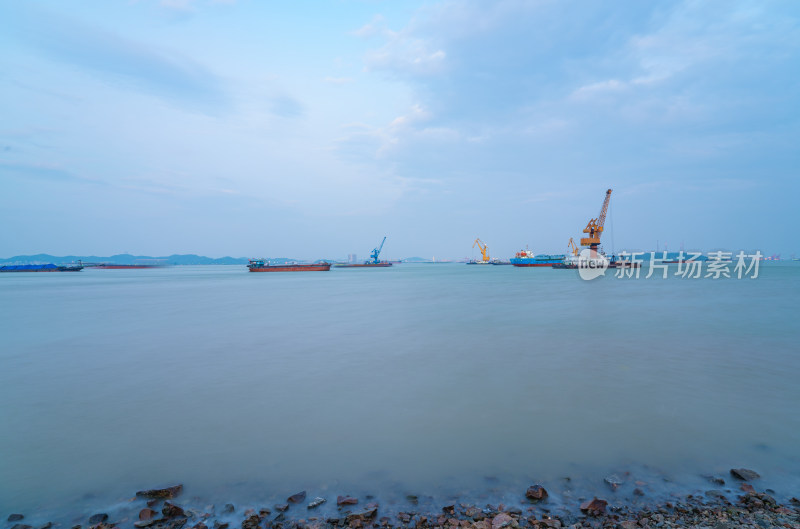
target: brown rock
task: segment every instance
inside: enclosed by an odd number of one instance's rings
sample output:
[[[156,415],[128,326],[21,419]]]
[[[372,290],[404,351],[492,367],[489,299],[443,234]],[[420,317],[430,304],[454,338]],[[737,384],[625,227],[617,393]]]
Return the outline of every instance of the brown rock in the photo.
[[[157,512],[149,508],[143,508],[139,513],[139,520],[145,521],[147,520],[151,520],[156,514],[157,516]]]
[[[182,484],[161,489],[151,489],[136,492],[136,497],[159,499],[172,499],[178,496],[182,491]]]
[[[495,516],[492,520],[491,527],[493,529],[500,529],[509,527],[514,528],[520,527],[517,521],[509,515],[501,512]]]
[[[587,501],[580,505],[580,510],[592,516],[599,516],[605,514],[606,508],[608,502],[604,500],[595,497],[592,501]]]
[[[288,502],[293,503],[298,503],[303,501],[306,497],[306,491],[302,491],[293,495],[288,498]]]
[[[165,503],[162,509],[162,515],[166,518],[181,517],[185,515],[184,510],[180,507],[169,502],[165,502]]]
[[[538,501],[547,499],[548,495],[547,491],[542,486],[538,485],[533,485],[527,489],[526,493],[526,497],[531,500]]]
[[[338,496],[337,499],[337,505],[341,506],[342,505],[353,505],[358,504],[358,499],[353,497],[347,496]]]
[[[20,521],[20,520],[24,519],[24,515],[20,514],[11,514],[10,516],[9,514],[7,521],[10,522]]]
[[[745,482],[740,485],[740,489],[745,492],[748,493],[754,492],[755,490],[753,486]]]

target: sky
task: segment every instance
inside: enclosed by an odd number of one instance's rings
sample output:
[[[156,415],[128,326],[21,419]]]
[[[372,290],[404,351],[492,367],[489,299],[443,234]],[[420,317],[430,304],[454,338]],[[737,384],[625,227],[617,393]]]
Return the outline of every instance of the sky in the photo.
[[[0,257],[39,253],[83,255],[195,253],[208,256],[365,257],[387,235],[383,257],[476,258],[475,237],[483,239],[493,257],[507,258],[526,246],[538,253],[565,253],[570,236],[577,240],[589,219],[598,215],[607,188],[614,189],[603,239],[606,250],[725,249],[800,256],[795,230],[800,192],[800,5],[793,1],[627,1],[515,0],[439,2],[359,0],[264,2],[253,0],[46,0],[23,2],[0,0],[0,223]]]

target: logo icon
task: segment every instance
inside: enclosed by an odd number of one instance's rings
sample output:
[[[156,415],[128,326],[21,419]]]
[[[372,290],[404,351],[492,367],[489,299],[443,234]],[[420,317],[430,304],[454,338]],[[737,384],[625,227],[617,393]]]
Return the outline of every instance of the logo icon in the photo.
[[[609,265],[609,261],[605,256],[587,248],[582,250],[579,255],[577,264],[580,277],[584,280],[591,280],[604,275]]]

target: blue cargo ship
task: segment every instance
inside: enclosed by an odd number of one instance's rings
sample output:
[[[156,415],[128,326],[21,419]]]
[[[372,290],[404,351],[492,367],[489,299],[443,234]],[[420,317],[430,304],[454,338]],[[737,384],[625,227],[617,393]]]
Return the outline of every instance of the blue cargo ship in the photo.
[[[555,264],[562,263],[566,260],[566,255],[554,255],[544,254],[534,255],[530,250],[523,250],[516,253],[515,257],[510,260],[511,264],[518,267],[551,267]]]

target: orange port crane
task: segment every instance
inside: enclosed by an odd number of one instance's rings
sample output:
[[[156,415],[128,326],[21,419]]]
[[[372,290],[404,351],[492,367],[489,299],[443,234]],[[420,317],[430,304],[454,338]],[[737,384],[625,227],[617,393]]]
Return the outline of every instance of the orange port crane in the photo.
[[[590,248],[592,251],[597,252],[600,244],[600,238],[602,234],[605,220],[611,196],[612,190],[608,189],[598,218],[591,218],[583,232],[584,233],[588,234],[588,237],[581,238],[580,242],[581,246]]]
[[[477,243],[482,255],[482,262],[490,262],[490,257],[488,253],[488,246],[482,241],[477,237],[473,244],[473,249]]]
[[[573,256],[578,256],[579,252],[578,248],[575,244],[573,238],[570,238],[568,244],[568,249]]]

